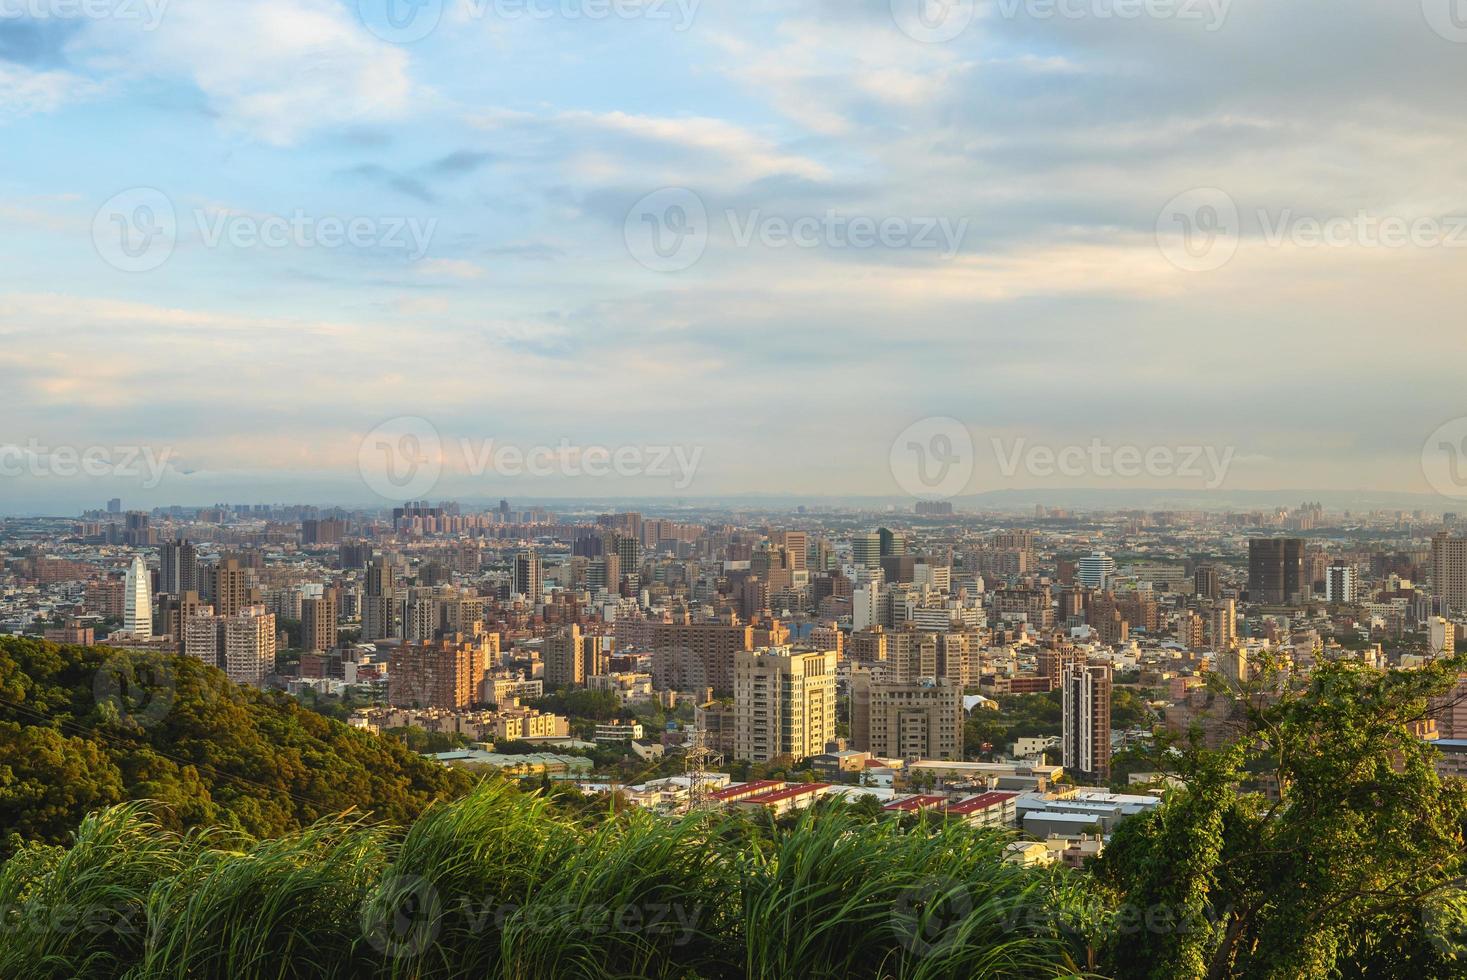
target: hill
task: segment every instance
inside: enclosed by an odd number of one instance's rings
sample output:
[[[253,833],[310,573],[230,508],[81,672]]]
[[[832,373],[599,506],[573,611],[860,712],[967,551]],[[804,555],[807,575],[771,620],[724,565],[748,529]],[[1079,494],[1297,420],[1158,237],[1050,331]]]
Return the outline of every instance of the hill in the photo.
[[[14,834],[29,842],[65,842],[86,814],[103,807],[138,800],[157,801],[153,811],[164,828],[225,827],[263,838],[298,831],[325,816],[354,810],[371,819],[409,824],[431,801],[459,797],[469,790],[472,777],[419,757],[398,744],[309,712],[284,695],[240,687],[218,670],[191,658],[59,645],[29,639],[0,636],[0,828],[5,828],[4,852],[14,850]]]

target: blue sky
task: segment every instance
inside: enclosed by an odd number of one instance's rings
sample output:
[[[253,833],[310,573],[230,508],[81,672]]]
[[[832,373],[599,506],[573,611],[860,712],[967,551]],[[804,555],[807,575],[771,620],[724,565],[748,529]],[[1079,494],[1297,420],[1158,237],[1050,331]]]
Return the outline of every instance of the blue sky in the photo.
[[[0,483],[13,508],[86,503],[110,489],[147,504],[251,498],[371,501],[358,472],[363,436],[400,415],[428,419],[445,446],[490,439],[518,446],[688,446],[703,450],[695,482],[678,493],[900,494],[888,455],[899,432],[928,416],[959,419],[976,446],[967,491],[1049,485],[1186,486],[1185,477],[1004,474],[991,442],[1231,447],[1228,488],[1429,490],[1421,455],[1440,424],[1467,414],[1462,392],[1464,249],[1452,218],[1467,214],[1467,162],[1460,98],[1467,84],[1467,35],[1436,0],[1154,0],[1135,18],[1116,15],[1133,0],[1010,0],[932,7],[924,29],[907,0],[715,0],[581,5],[573,0],[428,0],[403,34],[387,28],[385,0],[0,0],[0,370],[7,379],[4,445],[167,448],[174,463],[157,487],[22,474]],[[484,476],[447,459],[433,495],[674,493],[661,476]],[[695,253],[648,269],[639,203],[668,187],[699,208]],[[1197,188],[1235,206],[1226,252],[1185,258],[1171,208],[1198,218]],[[172,215],[167,251],[120,262],[110,229],[162,204]],[[355,221],[364,232],[353,242],[323,247],[292,233],[276,248],[248,237],[293,220],[312,233]],[[1423,242],[1382,248],[1369,237],[1382,221],[1426,222]],[[842,236],[853,219],[890,227],[891,239],[852,248]],[[1338,244],[1311,245],[1308,221],[1351,223]],[[811,245],[789,245],[778,230],[804,220]]]

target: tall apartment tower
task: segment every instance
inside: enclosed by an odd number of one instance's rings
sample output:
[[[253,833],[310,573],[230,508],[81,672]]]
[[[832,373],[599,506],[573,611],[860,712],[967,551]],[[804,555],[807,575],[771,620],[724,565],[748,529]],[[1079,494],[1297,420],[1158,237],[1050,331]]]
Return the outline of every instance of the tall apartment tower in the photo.
[[[1442,601],[1442,615],[1448,615],[1467,612],[1467,538],[1453,536],[1443,530],[1433,535],[1431,546],[1431,563],[1432,585],[1434,594]]]
[[[1249,598],[1251,602],[1272,605],[1282,605],[1294,602],[1301,593],[1307,595],[1311,590],[1304,571],[1304,540],[1296,538],[1264,538],[1249,540]]]
[[[390,561],[384,556],[371,561],[367,567],[364,593],[361,602],[361,638],[366,641],[389,638],[397,635],[396,624],[396,601],[394,575]]]
[[[540,557],[534,551],[522,551],[517,554],[514,561],[512,591],[528,598],[532,604],[538,604],[543,594],[543,581]]]
[[[160,550],[160,577],[159,588],[160,592],[172,595],[181,595],[186,592],[199,590],[197,555],[196,547],[185,539],[163,544]]]
[[[229,678],[237,683],[261,686],[275,669],[277,648],[276,618],[263,605],[246,606],[235,616],[216,615],[214,607],[200,606],[184,625],[185,650],[188,655],[225,671]]]
[[[1344,563],[1332,563],[1326,570],[1325,576],[1326,588],[1326,600],[1331,603],[1352,603],[1356,601],[1356,575],[1354,566]]]
[[[262,598],[258,588],[251,588],[249,570],[236,559],[222,559],[208,570],[208,596],[219,616],[236,616],[250,606],[259,604]]]
[[[389,703],[395,707],[462,709],[482,700],[481,687],[489,668],[489,646],[483,639],[453,635],[423,644],[405,644],[392,650],[389,660]]]
[[[1220,593],[1220,585],[1218,572],[1215,566],[1199,566],[1194,573],[1194,592],[1200,599],[1216,599]]]
[[[124,589],[123,630],[135,636],[150,636],[152,632],[152,599],[151,576],[141,556],[135,556],[126,574]]]
[[[784,755],[799,760],[820,754],[835,736],[836,667],[837,657],[835,651],[796,651],[789,648],[768,648],[735,654],[735,757],[761,763]]]
[[[1238,638],[1236,626],[1236,606],[1233,599],[1218,600],[1208,611],[1208,643],[1214,652],[1223,652],[1237,645]]]
[[[544,664],[544,685],[547,692],[582,686],[586,683],[581,633],[578,625],[572,624],[544,638],[542,653]]]
[[[308,652],[320,652],[329,650],[335,647],[338,612],[337,595],[335,589],[325,588],[321,597],[307,596],[302,599],[301,621],[302,649]]]
[[[1104,785],[1109,782],[1110,770],[1111,686],[1112,679],[1109,665],[1072,664],[1064,667],[1061,678],[1062,702],[1062,765],[1078,782]]]
[[[926,678],[910,683],[876,681],[870,671],[857,669],[851,672],[851,746],[858,751],[868,751],[881,758],[899,758],[909,761],[924,759],[961,759],[963,736],[963,687],[945,678]]]

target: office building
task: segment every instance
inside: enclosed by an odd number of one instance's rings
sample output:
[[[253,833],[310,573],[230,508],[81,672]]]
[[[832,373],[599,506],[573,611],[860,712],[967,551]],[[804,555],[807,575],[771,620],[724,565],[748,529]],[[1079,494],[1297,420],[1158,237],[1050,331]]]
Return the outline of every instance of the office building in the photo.
[[[870,568],[880,567],[882,554],[881,549],[882,539],[878,532],[855,533],[852,537],[852,560],[855,565]]]
[[[1088,556],[1081,557],[1077,562],[1076,581],[1083,586],[1094,589],[1106,589],[1117,567],[1114,559],[1102,552],[1095,552]]]
[[[1267,538],[1249,540],[1249,564],[1248,597],[1251,602],[1268,605],[1284,605],[1299,601],[1301,596],[1307,598],[1313,587],[1307,582],[1304,570],[1304,541],[1296,538]]]
[[[199,591],[197,552],[195,546],[184,538],[174,542],[165,543],[160,550],[160,563],[159,592],[175,596],[190,591]]]
[[[134,556],[126,574],[124,588],[123,630],[135,637],[151,636],[153,628],[151,575],[141,556]]]

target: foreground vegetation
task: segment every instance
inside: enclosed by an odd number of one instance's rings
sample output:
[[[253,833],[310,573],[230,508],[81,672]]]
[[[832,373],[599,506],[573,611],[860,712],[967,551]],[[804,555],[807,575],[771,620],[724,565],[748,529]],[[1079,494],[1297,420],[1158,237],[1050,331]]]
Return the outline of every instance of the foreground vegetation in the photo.
[[[801,818],[791,830],[703,813],[672,821],[633,809],[588,827],[559,813],[544,799],[495,780],[451,804],[434,807],[403,833],[349,818],[328,819],[298,833],[261,841],[222,831],[171,832],[142,806],[112,807],[85,820],[72,847],[25,847],[0,870],[0,906],[9,916],[0,932],[0,975],[9,978],[302,977],[385,978],[514,977],[1037,977],[1073,975],[1072,942],[1054,910],[1065,907],[1076,880],[1063,872],[1022,869],[1002,861],[1003,836],[956,826],[905,829],[894,821],[870,822],[837,806]]]
[[[118,687],[118,672],[147,666],[131,656],[0,640],[0,809],[11,855],[0,868],[0,978],[354,977],[415,979],[461,977],[918,977],[1314,978],[1467,977],[1467,787],[1435,772],[1436,750],[1419,736],[1429,700],[1451,690],[1467,659],[1444,659],[1421,670],[1380,672],[1351,661],[1320,664],[1304,679],[1268,662],[1248,686],[1230,691],[1236,732],[1230,748],[1163,739],[1149,766],[1181,781],[1158,810],[1119,823],[1101,858],[1082,871],[1021,869],[1002,860],[1008,835],[929,819],[893,820],[871,805],[832,803],[778,821],[708,812],[672,819],[547,786],[535,793],[422,762],[397,745],[311,715],[283,699],[238,689],[201,664],[166,664],[161,683]]]
[[[64,843],[88,812],[136,799],[162,802],[155,815],[167,828],[224,827],[263,837],[299,831],[318,820],[353,808],[396,823],[411,822],[431,801],[459,797],[473,785],[470,775],[426,760],[393,740],[379,738],[306,710],[289,698],[233,685],[223,673],[192,658],[57,645],[36,640],[0,636],[0,854],[14,849],[17,841]]]

